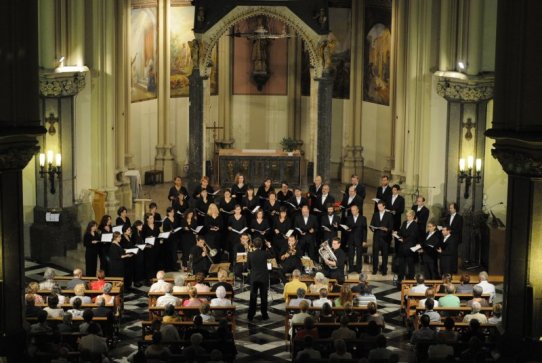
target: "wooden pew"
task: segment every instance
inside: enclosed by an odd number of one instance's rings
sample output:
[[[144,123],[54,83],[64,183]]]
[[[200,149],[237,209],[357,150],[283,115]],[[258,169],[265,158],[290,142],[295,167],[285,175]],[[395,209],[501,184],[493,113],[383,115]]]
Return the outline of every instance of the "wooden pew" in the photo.
[[[148,340],[152,339],[152,325],[153,321],[141,321],[142,327],[142,340]],[[179,321],[181,322],[167,323],[177,328],[181,336],[184,335],[184,331],[189,329],[193,327],[194,323],[191,321]],[[219,322],[204,322],[202,327],[212,328],[216,328],[219,326]],[[227,323],[230,327],[232,327],[230,322]]]
[[[218,278],[216,277],[209,277],[209,276],[204,279],[204,282],[208,283],[211,287],[214,284],[219,282]],[[195,275],[191,275],[184,278],[185,284],[191,283],[189,284],[191,285],[195,285],[196,281]],[[234,281],[234,277],[227,277],[224,281],[233,285]],[[169,283],[174,284],[174,278],[168,277],[167,277],[163,280]],[[157,282],[157,278],[153,278],[152,281],[153,283]]]
[[[112,290],[108,295],[114,296],[114,306],[116,307],[118,316],[122,316],[124,310],[124,306],[123,302],[124,302],[123,296],[122,289],[117,287]],[[84,295],[92,298],[93,299],[98,296],[104,293],[100,290],[85,290]],[[61,290],[61,294],[69,299],[75,295],[74,290]],[[49,290],[41,290],[37,293],[45,298],[53,293]],[[69,303],[64,305],[70,305]],[[110,304],[105,306],[111,306]]]
[[[159,297],[165,294],[161,292],[153,292],[148,294],[148,307],[152,307],[156,306],[156,301]],[[210,301],[211,299],[216,298],[216,292],[207,292],[205,293],[197,293],[198,298],[202,299],[206,299]],[[184,301],[190,297],[188,292],[173,292],[172,295],[182,299]],[[230,292],[226,292],[226,298],[231,300],[233,303],[233,294]]]
[[[419,301],[425,299],[425,294],[421,293],[412,293],[407,296],[406,302],[406,306],[405,311],[407,318],[413,314],[413,310],[419,305]],[[473,293],[458,293],[453,295],[458,297],[462,303],[466,305],[466,301],[473,298]],[[443,293],[435,293],[435,301],[442,297],[448,294]],[[490,294],[483,294],[481,298],[485,298],[489,303]]]
[[[341,362],[350,363],[355,363],[359,362],[360,358],[366,358],[368,355],[370,350],[376,348],[376,337],[365,336],[367,337],[358,338],[349,340],[345,340],[346,346],[347,347],[346,351],[351,353],[353,359],[349,360],[341,360]],[[322,355],[322,360],[311,360],[311,362],[328,363],[328,356],[335,351],[334,340],[330,338],[314,339],[314,346]],[[301,340],[293,340],[291,343],[291,350],[290,350],[292,359],[295,359],[299,351],[304,350],[304,342]]]
[[[454,320],[456,324],[462,322],[462,318],[467,314],[471,313],[472,309],[473,308],[466,306],[457,308],[455,307],[438,307],[433,309],[433,311],[438,312],[441,316],[442,323],[448,317],[456,318]],[[414,325],[417,330],[420,324],[420,319],[426,309],[418,306],[416,308],[416,312],[414,316]],[[484,314],[489,318],[493,312],[493,307],[482,307],[480,312]]]
[[[235,333],[236,327],[236,306],[210,306],[210,313],[219,312],[231,322],[232,328],[232,332]],[[192,322],[192,317],[199,314],[199,307],[188,307],[176,306],[175,309],[183,321],[188,321]],[[153,320],[156,318],[160,318],[164,315],[165,307],[149,307],[149,320]]]
[[[230,340],[207,339],[203,341],[201,346],[206,350],[207,354],[199,357],[199,361],[203,361],[207,362],[210,358],[210,352],[214,349],[218,349],[222,352],[223,362],[231,362],[235,361],[235,340]],[[172,353],[167,362],[181,362],[185,361],[185,356],[181,353],[183,350],[191,345],[190,340],[181,339],[180,341],[170,342],[162,341],[162,345],[167,346]],[[143,353],[149,345],[153,344],[151,340],[140,340],[138,343],[138,350]]]

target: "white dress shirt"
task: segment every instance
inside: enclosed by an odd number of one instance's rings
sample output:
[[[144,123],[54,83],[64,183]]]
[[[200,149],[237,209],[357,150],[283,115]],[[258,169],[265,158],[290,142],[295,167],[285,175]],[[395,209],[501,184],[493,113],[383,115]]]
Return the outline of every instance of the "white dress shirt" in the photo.
[[[163,280],[158,280],[158,281],[152,284],[149,290],[149,292],[165,292],[166,288],[169,284]]]

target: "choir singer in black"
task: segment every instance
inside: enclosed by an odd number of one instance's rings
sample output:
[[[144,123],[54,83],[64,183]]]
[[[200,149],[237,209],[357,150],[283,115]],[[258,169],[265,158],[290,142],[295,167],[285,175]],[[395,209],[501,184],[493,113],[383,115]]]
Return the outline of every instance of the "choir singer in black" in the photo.
[[[317,219],[314,215],[310,215],[308,206],[303,206],[302,209],[301,214],[295,218],[294,227],[299,235],[299,246],[303,251],[308,253],[309,257],[314,261],[317,261],[318,257],[317,248],[315,237],[318,227],[318,223]]]
[[[380,270],[383,276],[387,275],[388,256],[389,246],[391,239],[391,235],[393,228],[393,218],[391,213],[385,211],[386,205],[384,201],[380,200],[377,204],[378,211],[373,214],[370,227],[373,232],[373,254],[372,258],[373,262],[373,269],[372,273],[376,274],[378,270],[379,254],[382,253],[382,264]]]
[[[262,250],[262,245],[263,243],[261,238],[255,238],[253,242],[255,249],[256,250],[248,254],[247,262],[247,266],[250,272],[250,281],[251,287],[249,308],[247,317],[249,321],[252,321],[255,315],[257,302],[258,291],[259,291],[261,302],[261,308],[262,320],[268,320],[269,318],[267,311],[268,298],[267,297],[269,281],[269,271],[267,265],[268,254]]]
[[[361,273],[362,269],[362,262],[363,248],[367,240],[367,222],[365,217],[359,213],[359,208],[354,204],[351,209],[352,215],[347,218],[348,234],[348,256],[349,272],[354,272]],[[354,266],[354,257],[356,261]]]
[[[413,279],[415,274],[414,267],[414,252],[410,249],[418,244],[418,228],[417,224],[414,220],[415,216],[415,211],[409,210],[406,215],[407,219],[401,226],[398,232],[394,234],[396,242],[396,256],[398,264],[398,284],[406,277],[408,279]]]
[[[209,269],[211,264],[211,260],[208,254],[209,253],[205,240],[203,236],[198,236],[196,244],[191,250],[190,257],[192,260],[192,266],[193,274],[195,275],[200,272],[207,275]]]
[[[389,203],[387,204],[388,210],[392,213],[394,222],[393,229],[394,231],[398,231],[401,226],[401,217],[404,212],[405,208],[405,202],[404,197],[399,194],[400,190],[400,186],[396,183],[392,188],[392,194]]]
[[[392,192],[390,187],[389,184],[389,178],[386,174],[381,177],[381,186],[377,188],[376,197],[379,201],[383,201],[387,204],[388,204],[391,197]],[[375,206],[374,210],[376,214],[378,207],[377,202],[375,202]]]
[[[326,258],[322,257],[324,261],[324,275],[329,278],[336,279],[339,284],[343,284],[345,280],[344,269],[345,269],[346,257],[345,253],[341,247],[341,239],[337,237],[332,239],[332,243],[331,247],[332,251],[335,256],[335,259]]]
[[[340,218],[335,212],[333,205],[329,204],[325,207],[327,212],[326,215],[322,216],[320,222],[322,235],[321,233],[321,239],[327,241],[331,243],[332,238],[336,237],[340,222]]]

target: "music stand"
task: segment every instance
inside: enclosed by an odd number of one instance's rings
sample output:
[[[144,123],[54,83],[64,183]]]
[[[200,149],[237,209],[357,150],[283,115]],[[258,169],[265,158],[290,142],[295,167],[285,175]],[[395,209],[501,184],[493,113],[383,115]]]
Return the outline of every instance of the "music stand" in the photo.
[[[278,268],[278,265],[275,258],[270,258],[272,259],[267,259],[267,268],[269,271],[273,271],[274,268]],[[268,300],[269,302],[269,297],[271,297],[271,302],[275,301],[274,300],[271,289],[270,278],[271,274],[269,272],[268,283]]]
[[[236,263],[244,264],[247,263],[248,256],[247,252],[238,252],[236,256]],[[241,272],[241,292],[244,292],[245,278],[244,266],[243,265],[243,269]],[[234,273],[235,275],[235,270]]]
[[[225,263],[212,264],[209,269],[208,273],[211,274],[217,274],[219,270],[223,269],[227,271],[229,270],[230,264],[229,262],[223,262]]]

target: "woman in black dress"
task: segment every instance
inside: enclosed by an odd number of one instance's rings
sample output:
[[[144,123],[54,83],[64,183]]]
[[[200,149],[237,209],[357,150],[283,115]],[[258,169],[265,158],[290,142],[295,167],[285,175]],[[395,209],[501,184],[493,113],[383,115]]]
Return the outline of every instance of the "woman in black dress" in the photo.
[[[280,208],[279,215],[275,219],[274,224],[272,244],[275,256],[280,256],[280,252],[287,246],[287,237],[286,235],[289,230],[292,229],[292,222],[288,217],[287,208],[283,206]]]
[[[173,271],[177,270],[177,253],[180,236],[180,232],[173,232],[176,228],[180,227],[180,219],[173,208],[174,207],[168,207],[166,211],[166,217],[163,222],[162,229],[163,232],[171,232],[168,238],[164,240],[162,252],[163,252],[162,257],[165,267],[165,271]]]
[[[256,217],[251,223],[250,228],[251,234],[253,239],[257,237],[261,238],[268,241],[267,237],[270,229],[268,220],[264,217],[264,213],[261,209],[256,212]]]
[[[205,218],[205,236],[206,242],[211,249],[215,249],[219,252],[212,260],[216,262],[221,260],[221,253],[226,247],[225,239],[220,237],[225,235],[223,229],[224,223],[217,206],[213,203],[211,203],[208,210],[207,214]]]
[[[122,206],[118,209],[117,214],[117,216],[115,224],[115,226],[122,226],[126,225],[131,226],[131,224],[130,220],[127,216],[127,211],[126,207]]]
[[[274,190],[272,186],[272,182],[271,178],[266,178],[263,183],[258,189],[256,195],[259,199],[260,206],[262,206],[263,207],[269,196],[269,193],[273,191],[274,193]]]
[[[162,217],[157,211],[157,205],[155,202],[151,202],[149,205],[149,212],[153,217],[154,221],[154,224],[159,228],[161,227],[163,222]]]
[[[182,179],[180,176],[176,176],[174,180],[174,184],[170,189],[168,194],[168,198],[171,202],[173,207],[174,206],[174,202],[179,200],[179,195],[181,192],[184,197],[184,198],[188,198],[188,192],[186,188],[182,185]]]
[[[186,271],[188,264],[189,257],[191,250],[196,244],[196,235],[194,231],[198,225],[194,213],[190,208],[185,212],[184,217],[181,221],[181,226],[182,228],[180,232],[182,256],[181,262],[182,260],[183,269]]]
[[[229,232],[227,249],[230,255],[230,262],[232,261],[233,255],[233,248],[239,243],[241,234],[244,232],[243,229],[247,228],[247,223],[245,218],[242,214],[240,205],[236,205],[234,210],[234,214],[229,217],[227,225],[227,228]]]
[[[223,225],[227,224],[229,217],[234,214],[234,208],[237,203],[236,198],[233,198],[230,190],[225,188],[224,192],[223,197],[218,200],[217,206],[222,217]]]
[[[235,176],[235,180],[233,185],[232,186],[231,191],[234,197],[236,198],[237,204],[241,203],[241,202],[246,195],[249,186],[246,184],[244,176],[239,173]]]
[[[259,198],[254,195],[254,190],[252,187],[248,187],[247,190],[246,195],[242,200],[242,206],[243,214],[247,220],[247,222],[249,222],[254,218],[255,212],[253,212],[256,207],[260,207]],[[240,201],[236,201],[237,205]]]
[[[109,276],[116,277],[124,277],[124,259],[129,258],[133,255],[131,254],[126,254],[124,250],[120,245],[121,237],[121,233],[117,232],[113,232],[113,239],[109,251],[109,264],[110,262],[109,271]]]
[[[211,205],[211,200],[209,199],[207,190],[205,189],[200,192],[200,196],[199,197],[195,199],[195,210],[197,215],[198,225],[203,225],[210,203]]]
[[[159,226],[154,222],[154,216],[150,213],[146,213],[144,217],[144,223],[142,231],[142,238],[147,247],[143,250],[144,254],[145,276],[149,281],[147,282],[150,283],[150,281],[155,275],[158,270],[159,247],[158,244],[159,243],[157,238],[160,232]]]
[[[109,276],[109,265],[108,261],[109,255],[108,251],[111,243],[99,243],[99,252],[100,268],[104,270],[107,276]],[[112,233],[112,219],[110,215],[104,215],[102,218],[98,227],[100,234],[107,234]]]
[[[90,221],[87,226],[83,239],[83,243],[85,248],[85,262],[86,266],[85,275],[88,276],[95,276],[97,269],[97,261],[99,253],[100,244],[100,236],[98,232],[98,226],[96,221]]]
[[[124,286],[131,287],[134,277],[135,259],[135,255],[131,258],[124,260]],[[123,227],[123,233],[121,239],[120,246],[124,249],[136,248],[133,240],[132,239],[132,226],[124,224]],[[139,255],[139,252],[136,254]]]
[[[181,192],[180,192],[177,197],[177,198],[173,200],[172,205],[177,215],[182,216],[189,207],[189,204],[186,198],[186,195]]]
[[[200,180],[200,185],[196,186],[192,195],[193,198],[197,198],[200,197],[201,193],[202,190],[206,190],[207,192],[208,197],[212,203],[213,199],[214,188],[213,187],[209,185],[209,177],[205,176],[203,176]]]
[[[150,246],[145,244],[143,237],[143,223],[141,220],[137,220],[132,227],[131,239],[134,246],[138,246],[140,250],[133,258],[134,270],[134,287],[141,287],[144,281],[147,277],[145,271],[145,249],[153,248]],[[142,249],[139,247],[144,247]]]
[[[271,226],[273,227],[274,219],[279,213],[281,205],[280,204],[276,198],[276,194],[274,192],[270,192],[269,195],[269,200],[266,201],[264,205],[263,209]]]

